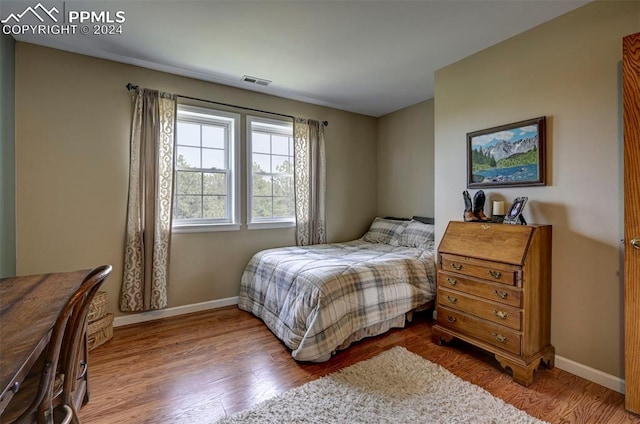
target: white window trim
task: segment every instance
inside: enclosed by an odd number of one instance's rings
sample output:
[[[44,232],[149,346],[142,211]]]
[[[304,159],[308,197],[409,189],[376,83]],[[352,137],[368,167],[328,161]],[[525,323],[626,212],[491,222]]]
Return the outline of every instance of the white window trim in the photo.
[[[250,223],[247,224],[247,229],[251,230],[260,229],[265,229],[288,228],[292,228],[296,226],[295,221],[287,220],[288,221],[282,220],[279,220],[271,222],[266,221],[262,222]]]
[[[199,122],[208,121],[214,123],[220,123],[220,121],[215,119],[212,115],[224,117],[231,123],[230,128],[229,159],[230,186],[228,195],[231,199],[228,203],[230,221],[226,220],[208,219],[172,220],[172,233],[181,233],[209,232],[222,231],[235,231],[240,230],[240,224],[241,220],[240,213],[241,209],[240,200],[240,176],[241,172],[240,153],[240,134],[241,116],[239,114],[213,109],[189,105],[179,104],[178,111],[187,115],[191,115],[195,122]],[[185,120],[183,116],[181,119],[189,122],[189,116]]]
[[[184,224],[176,225],[172,227],[172,233],[176,234],[183,233],[215,232],[230,231],[236,231],[240,230],[241,226],[240,224],[206,224]]]
[[[291,218],[280,218],[266,219],[253,222],[252,214],[253,206],[253,187],[252,154],[253,150],[252,145],[252,124],[255,122],[269,125],[270,124],[280,127],[284,125],[291,127],[292,131],[288,132],[273,130],[273,132],[288,136],[292,136],[293,127],[293,123],[285,120],[279,120],[247,115],[246,118],[246,142],[247,185],[247,191],[246,195],[247,199],[247,229],[251,230],[256,229],[266,229],[287,228],[296,227],[295,217]]]

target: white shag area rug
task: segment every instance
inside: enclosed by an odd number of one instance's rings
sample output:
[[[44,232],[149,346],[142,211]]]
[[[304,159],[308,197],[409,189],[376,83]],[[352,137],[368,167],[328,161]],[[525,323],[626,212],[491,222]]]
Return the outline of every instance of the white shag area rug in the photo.
[[[432,363],[402,347],[395,347],[368,360],[363,361],[284,393],[261,403],[253,408],[219,420],[217,424],[244,423],[277,424],[292,423],[365,423],[369,424],[386,423],[434,423],[451,424],[455,423],[492,424],[541,424],[546,422],[537,419],[493,396],[485,390],[461,379],[437,364]]]

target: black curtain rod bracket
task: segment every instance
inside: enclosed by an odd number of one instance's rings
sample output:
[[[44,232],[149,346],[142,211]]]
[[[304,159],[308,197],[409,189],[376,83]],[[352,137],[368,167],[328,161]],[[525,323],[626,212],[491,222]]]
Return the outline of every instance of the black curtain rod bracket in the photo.
[[[180,97],[186,99],[215,104],[218,105],[224,106],[257,112],[290,118],[290,119],[295,120],[294,116],[273,112],[257,109],[240,106],[226,103],[219,102],[203,99],[188,96],[180,95],[178,93],[177,97]],[[140,87],[129,82],[125,86],[128,91],[134,91]],[[328,126],[328,121],[320,121],[324,126]]]

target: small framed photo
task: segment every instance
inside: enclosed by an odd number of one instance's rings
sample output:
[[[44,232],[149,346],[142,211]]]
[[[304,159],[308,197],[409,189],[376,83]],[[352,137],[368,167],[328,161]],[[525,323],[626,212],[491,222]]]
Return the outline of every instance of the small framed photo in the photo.
[[[536,118],[473,132],[467,134],[467,188],[482,188],[520,186],[533,186],[546,185],[546,116]]]
[[[526,221],[522,215],[525,205],[529,197],[517,197],[514,201],[510,209],[507,214],[504,218],[503,223],[506,224],[521,224],[526,225]]]

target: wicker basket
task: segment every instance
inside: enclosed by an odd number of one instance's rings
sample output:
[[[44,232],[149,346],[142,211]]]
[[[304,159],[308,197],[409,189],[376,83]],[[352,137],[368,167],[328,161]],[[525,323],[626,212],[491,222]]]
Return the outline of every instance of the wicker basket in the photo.
[[[88,324],[88,348],[91,350],[105,343],[113,337],[113,324],[114,316],[112,313],[108,313],[103,318]]]
[[[98,291],[94,297],[91,303],[87,318],[89,323],[96,321],[104,317],[106,313],[107,301],[107,293],[102,291]]]

